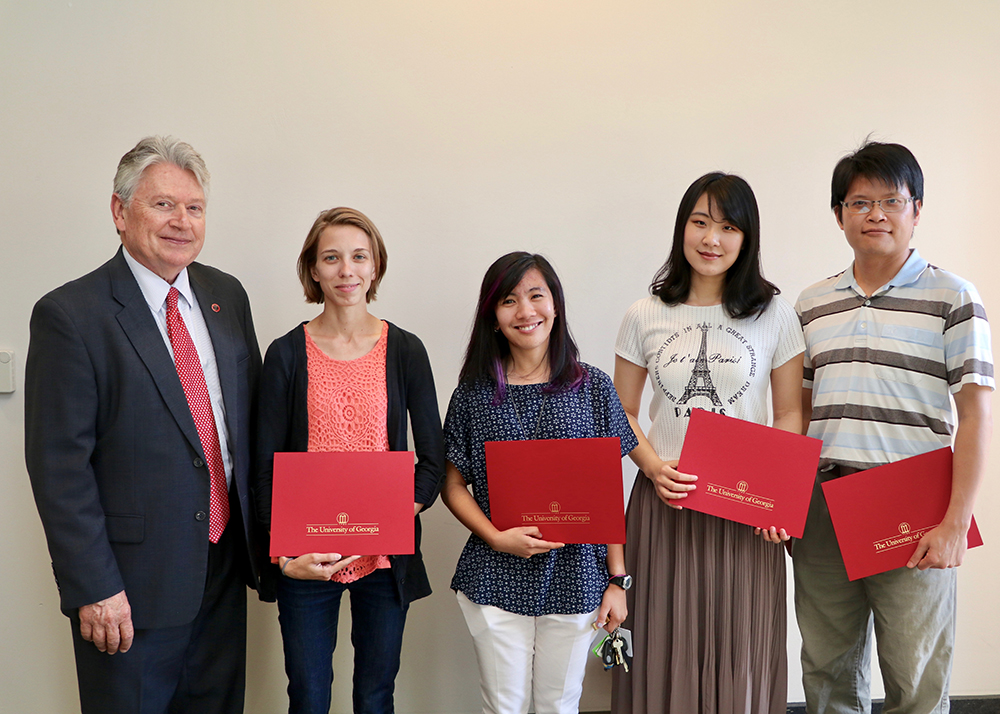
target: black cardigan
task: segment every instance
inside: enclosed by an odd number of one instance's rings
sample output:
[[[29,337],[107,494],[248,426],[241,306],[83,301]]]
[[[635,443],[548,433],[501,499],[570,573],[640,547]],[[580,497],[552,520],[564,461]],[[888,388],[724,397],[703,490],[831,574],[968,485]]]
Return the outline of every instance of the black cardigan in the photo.
[[[388,322],[386,369],[387,399],[387,430],[390,451],[407,451],[407,412],[412,419],[412,430],[416,455],[414,501],[427,509],[437,497],[443,484],[445,456],[441,425],[431,367],[424,346],[416,336]],[[305,452],[308,447],[308,416],[307,401],[308,379],[304,326],[300,325],[273,342],[267,350],[260,382],[258,409],[257,462],[253,491],[259,521],[266,531],[270,526],[274,452]],[[420,551],[421,519],[415,516],[415,551],[413,555],[389,556],[402,606],[430,594],[431,590]],[[275,581],[280,575],[276,566],[262,567],[261,600],[273,601]]]

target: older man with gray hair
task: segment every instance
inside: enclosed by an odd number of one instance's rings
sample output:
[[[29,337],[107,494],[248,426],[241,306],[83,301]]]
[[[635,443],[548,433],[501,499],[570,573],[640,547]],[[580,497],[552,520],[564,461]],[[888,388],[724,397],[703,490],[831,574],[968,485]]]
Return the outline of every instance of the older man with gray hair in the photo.
[[[26,369],[25,443],[28,472],[47,539],[63,611],[72,621],[82,712],[242,712],[244,699],[246,639],[246,585],[255,585],[254,534],[248,487],[252,403],[261,361],[246,293],[236,278],[194,261],[203,247],[209,174],[200,155],[190,145],[169,137],[146,137],[120,160],[110,208],[122,246],[112,259],[94,271],[47,294],[34,307]]]

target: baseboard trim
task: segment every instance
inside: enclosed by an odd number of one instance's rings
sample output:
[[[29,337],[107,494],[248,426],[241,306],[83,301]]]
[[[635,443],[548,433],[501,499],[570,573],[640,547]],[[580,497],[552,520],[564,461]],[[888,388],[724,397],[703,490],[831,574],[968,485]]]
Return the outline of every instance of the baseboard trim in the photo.
[[[987,696],[951,697],[951,714],[997,714],[1000,710],[1000,695],[985,695]],[[787,714],[805,714],[806,710],[804,702],[799,704],[788,704]],[[882,701],[872,701],[872,714],[882,714]]]
[[[1000,694],[996,695],[966,696],[952,697],[950,701],[951,705],[950,714],[1000,714]],[[805,714],[805,703],[790,703],[787,707],[787,714]],[[872,702],[872,714],[882,714],[882,700],[877,700]],[[611,714],[607,711],[600,712],[589,712],[586,714]]]

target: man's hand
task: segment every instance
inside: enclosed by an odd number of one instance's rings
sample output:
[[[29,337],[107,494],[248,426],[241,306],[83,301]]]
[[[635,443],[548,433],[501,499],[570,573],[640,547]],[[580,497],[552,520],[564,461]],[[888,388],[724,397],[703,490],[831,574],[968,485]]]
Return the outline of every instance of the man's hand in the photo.
[[[118,652],[126,652],[130,649],[134,635],[130,606],[124,590],[117,594],[96,603],[80,607],[79,611],[81,635],[84,640],[91,642],[102,652],[112,655]]]
[[[942,569],[957,567],[962,564],[967,547],[967,527],[943,522],[938,526],[932,529],[921,538],[916,550],[907,563],[907,567],[925,570],[929,568]]]

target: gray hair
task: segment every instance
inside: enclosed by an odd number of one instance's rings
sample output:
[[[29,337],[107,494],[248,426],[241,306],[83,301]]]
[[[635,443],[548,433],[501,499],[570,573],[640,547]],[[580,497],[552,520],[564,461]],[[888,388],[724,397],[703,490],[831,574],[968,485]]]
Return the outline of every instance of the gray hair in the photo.
[[[120,159],[114,181],[114,192],[126,206],[130,204],[144,171],[152,165],[163,163],[171,164],[192,172],[208,199],[210,175],[202,157],[192,146],[171,136],[150,136],[142,139]]]

